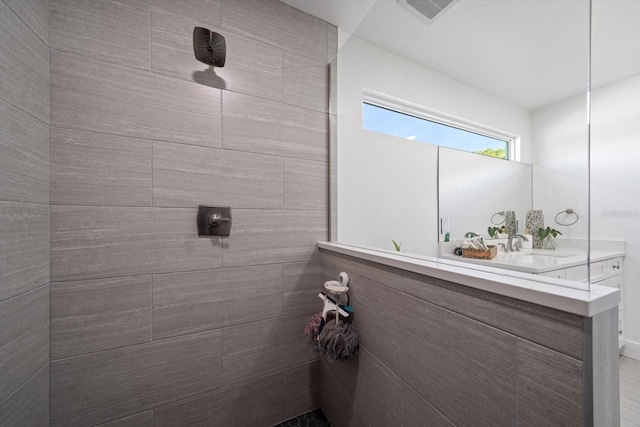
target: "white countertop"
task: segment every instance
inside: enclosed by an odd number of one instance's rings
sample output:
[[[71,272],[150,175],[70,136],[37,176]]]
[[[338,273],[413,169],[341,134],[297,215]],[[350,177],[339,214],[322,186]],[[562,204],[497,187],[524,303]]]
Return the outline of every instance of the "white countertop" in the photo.
[[[619,289],[591,284],[587,291],[587,284],[538,276],[532,276],[528,273],[506,270],[484,265],[466,263],[467,258],[460,262],[461,256],[441,263],[437,258],[422,256],[409,256],[381,250],[376,250],[329,242],[318,242],[318,248],[347,255],[397,268],[479,289],[567,312],[590,317],[614,307],[621,301]],[[550,269],[567,268],[570,264],[564,264]],[[580,258],[579,264],[585,264],[586,255]],[[573,262],[567,258],[557,258]]]
[[[493,267],[501,268],[533,274],[538,274],[547,272],[586,264],[587,260],[587,252],[583,250],[575,248],[569,248],[565,250],[523,249],[518,252],[509,252],[499,251],[495,257],[490,260],[467,258],[449,253],[441,253],[439,257],[444,259]],[[616,251],[592,250],[590,254],[590,260],[593,262],[624,256],[624,252]]]

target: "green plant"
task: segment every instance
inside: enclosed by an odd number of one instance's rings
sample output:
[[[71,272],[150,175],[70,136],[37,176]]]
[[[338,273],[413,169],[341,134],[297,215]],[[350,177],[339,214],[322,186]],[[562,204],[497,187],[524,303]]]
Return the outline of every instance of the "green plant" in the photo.
[[[552,228],[548,226],[549,227],[543,228],[539,228],[538,231],[538,235],[540,239],[540,240],[544,240],[546,238],[550,235],[554,238],[562,234],[561,232]]]
[[[398,244],[395,240],[392,240],[392,242],[394,246],[396,251],[400,252],[401,250],[402,241]]]
[[[494,239],[498,237],[498,233],[506,233],[506,231],[505,227],[494,227],[490,226],[489,228],[488,226],[488,232],[491,238],[495,238]]]

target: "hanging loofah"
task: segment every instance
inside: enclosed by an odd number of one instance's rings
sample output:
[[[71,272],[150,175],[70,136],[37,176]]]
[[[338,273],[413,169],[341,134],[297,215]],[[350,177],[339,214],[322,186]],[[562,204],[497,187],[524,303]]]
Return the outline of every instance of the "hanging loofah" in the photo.
[[[329,361],[346,360],[352,356],[357,355],[359,350],[359,346],[358,335],[354,327],[350,324],[342,322],[339,318],[328,321],[318,337],[317,344],[318,349],[323,352]]]
[[[306,343],[312,347],[312,348],[317,350],[317,344],[318,336],[322,329],[324,321],[322,317],[322,313],[320,312],[310,318],[305,327],[305,333],[307,336]]]

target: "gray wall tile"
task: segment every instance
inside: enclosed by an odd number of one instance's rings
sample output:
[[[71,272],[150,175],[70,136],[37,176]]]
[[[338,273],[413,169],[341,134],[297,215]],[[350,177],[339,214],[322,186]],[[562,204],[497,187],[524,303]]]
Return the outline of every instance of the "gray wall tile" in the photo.
[[[153,276],[153,335],[154,339],[213,329],[276,317],[282,314],[282,266],[278,264],[265,266],[212,270],[158,275]]]
[[[413,427],[422,425],[432,427],[454,427],[454,425],[410,387],[404,383],[403,387],[402,404],[403,402],[402,423],[402,427]]]
[[[283,66],[284,74],[284,102],[290,104],[322,112],[328,112],[329,78],[329,68],[327,62],[320,58],[322,60],[311,60],[307,58],[296,55],[285,53]]]
[[[312,260],[304,262],[283,264],[283,273],[284,307],[285,312],[289,314],[298,313],[307,313],[315,311],[321,311],[323,302],[318,298],[318,293],[325,290],[323,286],[324,282],[331,279],[325,276],[322,263],[316,260]]]
[[[331,24],[327,23],[327,65],[333,61],[337,58],[338,48],[338,28]]]
[[[223,265],[227,267],[259,264],[305,261],[317,254],[316,245],[318,241],[326,240],[327,230],[326,212],[320,211],[288,211],[266,210],[244,210],[240,209],[233,212],[233,225],[230,238],[224,241],[223,256]]]
[[[98,133],[56,128],[51,128],[51,200],[53,204],[151,206],[152,200],[152,145],[151,141]]]
[[[153,427],[153,410],[149,410],[133,415],[129,416],[110,422],[105,423],[100,425],[100,427]]]
[[[575,359],[532,343],[519,339],[517,344],[518,414],[518,425],[525,426],[555,425],[562,426],[583,426],[582,385],[583,371],[581,362]]]
[[[208,24],[219,27],[220,25],[220,0],[181,0],[180,2],[176,2],[173,0],[148,0],[152,5],[183,16],[189,18],[193,23],[193,20],[206,22]]]
[[[0,58],[3,58],[0,62],[0,98],[18,108],[30,114],[44,123],[49,123],[49,104],[50,94],[49,63],[49,51],[47,45],[10,10],[4,3],[0,2]]]
[[[220,103],[220,90],[175,79],[171,79],[151,73],[66,53],[52,51],[51,66],[51,84],[52,126],[134,137],[209,146],[221,146]]]
[[[286,158],[284,160],[284,200],[285,208],[290,209],[302,209],[321,210],[328,211],[329,207],[328,193],[329,181],[329,169],[328,163]]]
[[[0,100],[0,183],[0,200],[49,204],[49,126],[44,123]]]
[[[49,362],[49,284],[0,302],[0,361],[0,385],[0,401],[6,399],[10,393],[32,376],[44,365]]]
[[[321,250],[321,258],[326,267],[326,273],[334,280],[338,280],[338,275],[341,271],[345,271],[350,274],[353,273],[393,288],[395,289],[402,290],[402,279],[401,281],[402,270],[368,261],[360,260],[352,257]]]
[[[321,20],[275,0],[222,0],[221,7],[222,27],[258,40],[262,40],[293,53],[304,55],[310,58],[325,58],[327,54],[326,23]]]
[[[412,273],[406,272],[402,280],[405,292],[438,305],[485,323],[577,358],[581,358],[582,352],[582,317],[568,313],[497,295],[449,282]]]
[[[223,96],[223,141],[224,148],[268,154],[322,161],[328,161],[327,115],[322,113],[288,105],[277,102],[235,93],[225,92]]]
[[[155,206],[180,206],[191,207],[201,205],[231,206],[235,208],[254,208],[281,209],[283,205],[283,158],[204,147],[188,146],[171,143],[153,142],[153,201]]]
[[[425,399],[457,425],[513,425],[516,419],[515,348],[515,337],[493,328],[359,276],[352,273],[350,287],[350,303],[355,309],[354,324],[359,334],[361,344],[412,387]],[[391,322],[383,313],[393,313]]]
[[[327,370],[331,371],[334,378],[339,379],[340,385],[343,390],[356,405],[358,416],[364,419],[366,423],[375,426],[390,426],[399,423],[402,418],[402,380],[363,346],[361,346],[359,355],[341,363],[330,363],[323,360]]]
[[[51,359],[56,359],[151,341],[151,276],[139,276],[141,277],[122,278],[63,283],[53,283],[51,291]]]
[[[154,410],[155,427],[185,426],[197,427],[258,426],[270,426],[282,421],[283,380],[282,373],[278,372],[208,393],[158,408]]]
[[[49,43],[49,0],[3,0],[4,3],[32,30],[36,33],[45,44]]]
[[[223,384],[227,385],[243,380],[273,372],[315,360],[317,356],[307,346],[305,342],[304,326],[311,314],[282,317],[223,329]]]
[[[220,239],[216,237],[198,238],[195,221],[197,209],[53,206],[51,214],[52,281],[58,282],[80,280],[216,268],[220,267],[221,261]]]
[[[283,419],[287,420],[320,407],[320,400],[321,384],[322,380],[320,362],[315,361],[310,363],[304,364],[284,371],[284,412]]]
[[[282,51],[274,46],[236,34],[227,30],[220,30],[218,24],[209,24],[216,16],[201,15],[197,21],[154,8],[151,17],[151,68],[153,72],[200,83],[204,85],[280,101],[283,99],[283,66]],[[225,67],[211,69],[206,65],[196,60],[193,51],[193,26],[201,26],[224,35],[227,49]]]
[[[49,365],[47,363],[30,378],[23,385],[4,401],[0,401],[0,425],[5,426],[18,426],[49,427]]]
[[[50,46],[56,49],[82,55],[95,59],[149,70],[149,6],[142,0],[129,0],[125,2],[114,0],[106,0],[98,2],[91,0],[50,0]]]
[[[327,367],[327,363],[321,363],[322,372],[321,399],[321,407],[332,426],[341,427],[356,427],[356,408],[350,396],[343,390],[341,381],[335,378],[331,371]]]
[[[0,202],[0,284],[0,300],[6,299],[42,285],[49,282],[49,205],[44,205]]]
[[[218,331],[138,345],[51,362],[51,425],[86,425],[109,421],[183,398],[217,388],[220,384],[220,361],[221,335]]]

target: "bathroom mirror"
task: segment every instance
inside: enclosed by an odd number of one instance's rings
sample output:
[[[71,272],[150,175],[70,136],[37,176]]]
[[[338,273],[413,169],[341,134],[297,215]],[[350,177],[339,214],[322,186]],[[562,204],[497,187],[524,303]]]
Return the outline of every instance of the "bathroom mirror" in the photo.
[[[561,238],[584,263],[588,261],[589,217],[589,131],[588,124],[589,16],[590,2],[582,0],[517,1],[495,0],[458,0],[429,23],[417,18],[394,1],[367,2],[370,8],[352,34],[340,33],[335,90],[337,110],[331,110],[331,120],[335,125],[332,143],[332,240],[351,245],[395,252],[394,241],[407,256],[438,257],[439,216],[450,217],[450,227],[460,226],[462,231],[452,231],[453,236],[469,231],[486,233],[491,214],[507,209],[515,211],[522,228],[529,208],[544,211],[544,224],[562,231]],[[413,135],[393,136],[363,128],[363,103],[371,103],[395,111],[451,124],[461,122],[515,136],[510,146],[511,160],[494,160],[470,153],[455,153],[447,159],[438,159],[438,146],[416,140]],[[519,179],[529,176],[528,184],[507,180],[493,185],[513,195],[509,202],[482,196],[498,171],[493,162],[505,164],[523,163]],[[580,222],[565,228],[555,224],[556,214],[570,207],[580,214]],[[464,199],[474,199],[477,204],[461,212]],[[462,166],[463,158],[475,166]]]
[[[532,165],[522,162],[515,162],[439,146],[438,153],[438,162],[439,214],[443,229],[440,233],[441,241],[443,234],[448,232],[450,241],[461,241],[467,233],[487,235],[489,227],[505,227],[506,211],[514,211],[517,224],[516,231],[524,233],[524,223],[527,212],[532,209]]]

